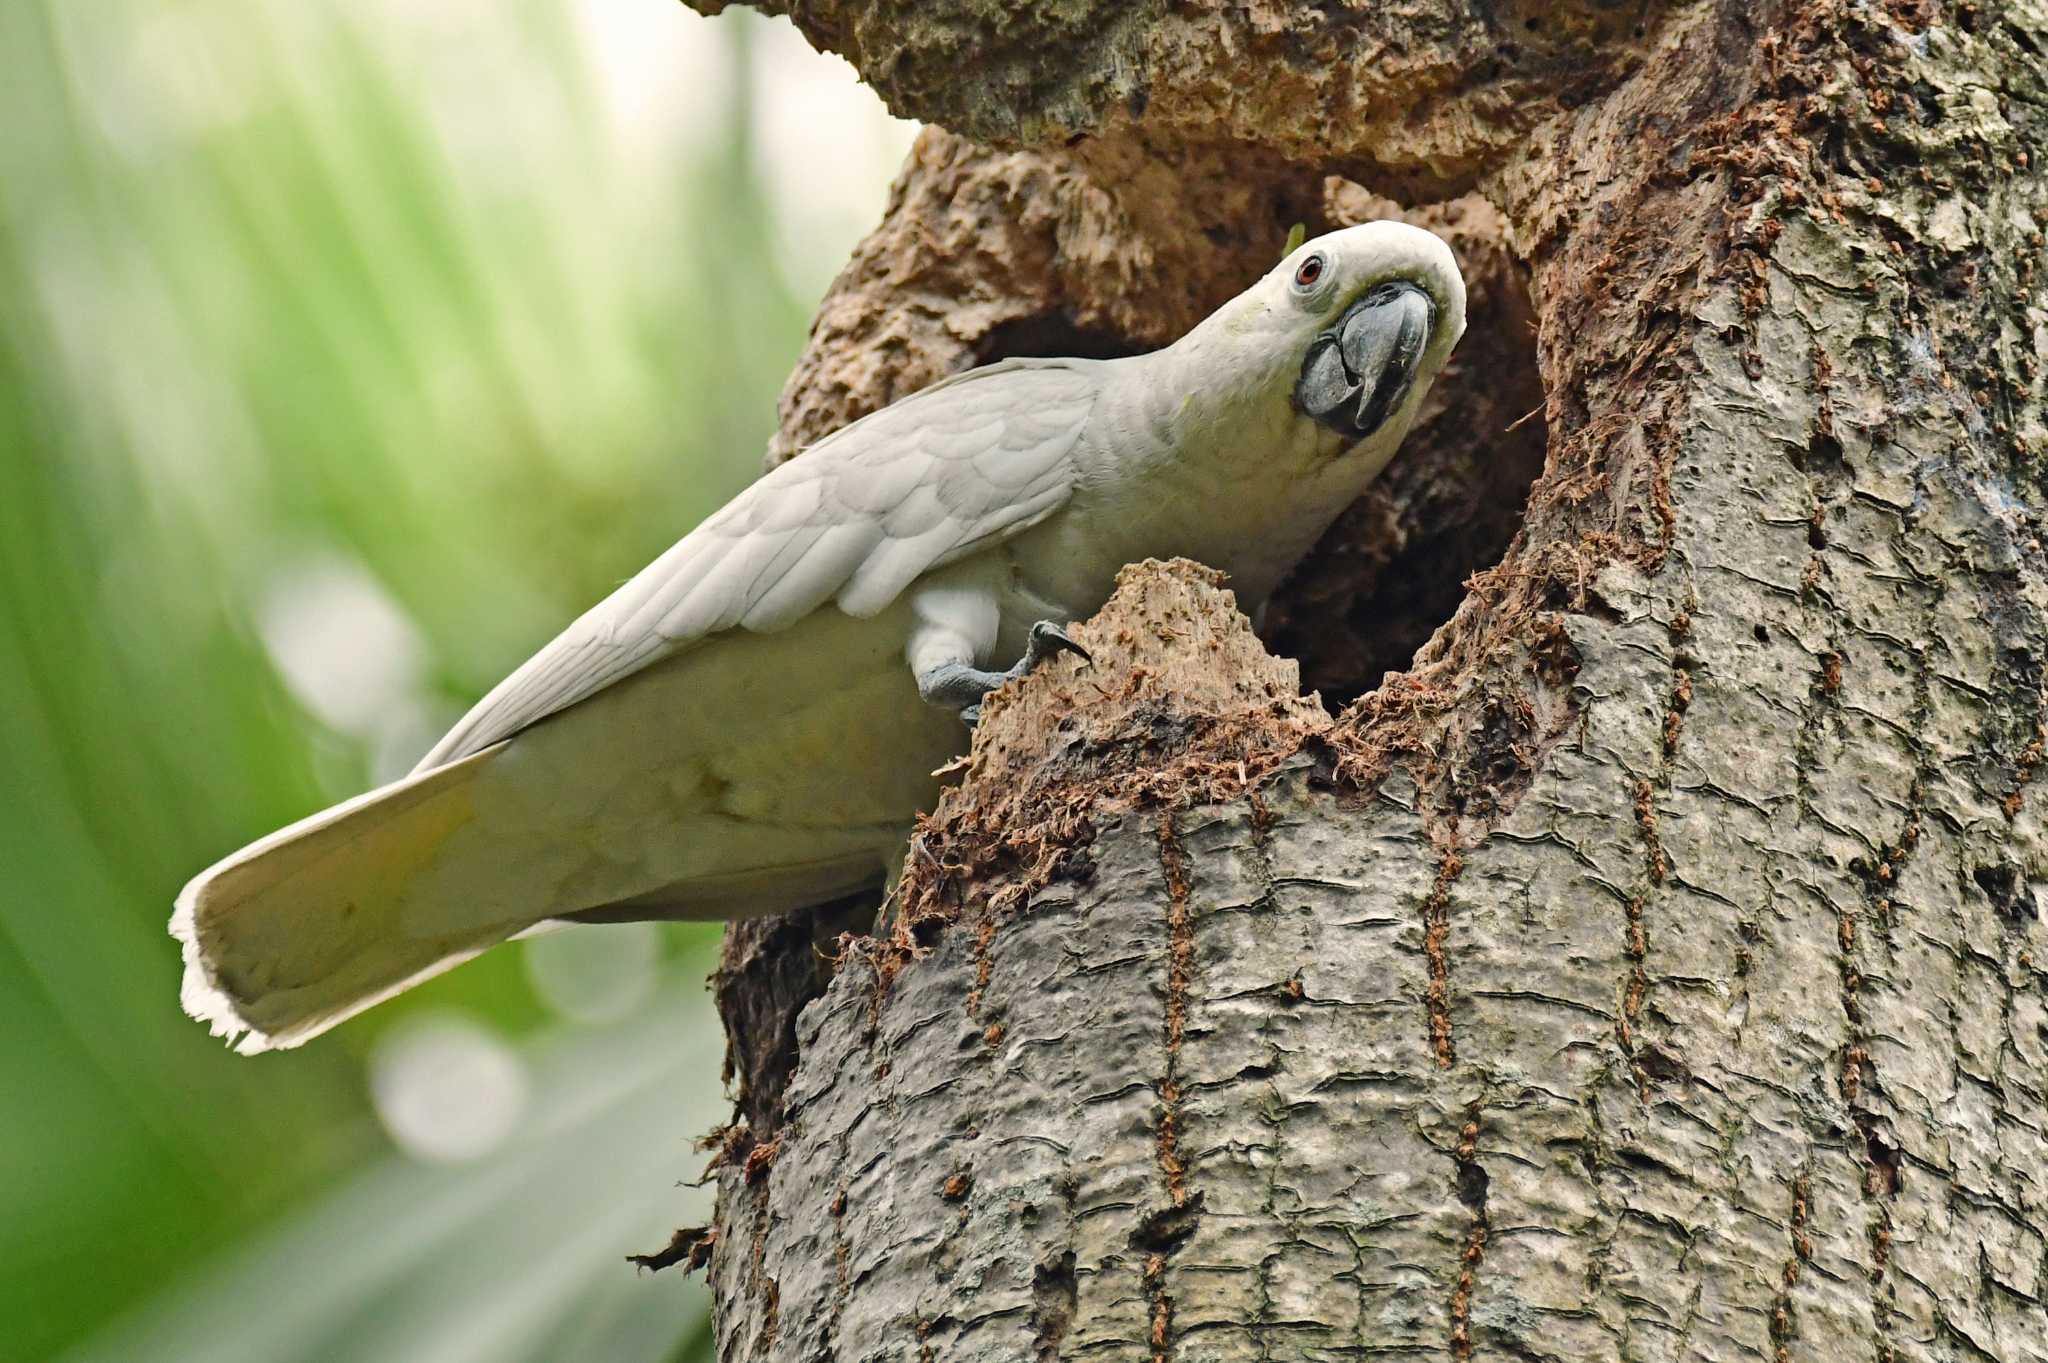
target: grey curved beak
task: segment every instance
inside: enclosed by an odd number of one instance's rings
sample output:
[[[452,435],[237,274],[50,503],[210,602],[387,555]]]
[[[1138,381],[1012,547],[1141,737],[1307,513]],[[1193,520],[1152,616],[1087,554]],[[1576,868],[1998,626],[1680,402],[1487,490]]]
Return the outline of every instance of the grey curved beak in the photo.
[[[1380,427],[1405,395],[1430,336],[1434,308],[1427,294],[1415,285],[1394,281],[1369,290],[1311,342],[1295,391],[1295,403],[1305,414],[1353,441],[1367,437]]]

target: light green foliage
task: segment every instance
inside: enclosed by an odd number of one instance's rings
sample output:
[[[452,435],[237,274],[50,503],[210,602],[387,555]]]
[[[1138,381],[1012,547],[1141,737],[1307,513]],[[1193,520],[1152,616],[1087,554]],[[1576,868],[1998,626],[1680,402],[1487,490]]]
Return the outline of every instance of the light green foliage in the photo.
[[[695,1306],[672,1281],[634,1281],[618,1255],[657,1244],[682,1204],[662,1205],[685,1145],[716,1105],[705,1065],[673,1069],[708,1010],[667,998],[626,1022],[558,1039],[513,950],[494,954],[303,1052],[253,1063],[232,1058],[180,1014],[168,907],[183,878],[242,842],[384,775],[549,633],[655,554],[752,475],[807,314],[772,256],[773,220],[752,172],[744,99],[726,98],[708,134],[638,161],[617,140],[591,48],[565,0],[429,6],[317,0],[16,0],[0,12],[0,541],[0,1037],[0,1358],[48,1358],[130,1309],[201,1339],[241,1307],[276,1327],[193,1355],[130,1333],[118,1357],[336,1358],[336,1340],[374,1329],[387,1357],[427,1357],[499,1306],[527,1323],[488,1358],[576,1357],[640,1330],[689,1332]],[[366,1097],[365,1060],[389,1026],[452,1008],[510,1036],[530,1065],[531,1112],[619,1110],[650,1146],[637,1166],[590,1142],[523,1130],[486,1163],[441,1171],[393,1154]],[[275,666],[276,631],[296,624],[321,655],[349,662],[349,617],[323,618],[279,583],[350,582],[420,644],[389,705],[339,727]],[[663,946],[668,974],[696,985],[709,938],[677,931]],[[748,26],[725,22],[727,77],[742,69]],[[651,1056],[670,1056],[660,1109],[643,1092]],[[588,1193],[582,1209],[548,1204],[550,1187]],[[319,1297],[298,1335],[287,1304]],[[600,1160],[611,1182],[575,1173]]]

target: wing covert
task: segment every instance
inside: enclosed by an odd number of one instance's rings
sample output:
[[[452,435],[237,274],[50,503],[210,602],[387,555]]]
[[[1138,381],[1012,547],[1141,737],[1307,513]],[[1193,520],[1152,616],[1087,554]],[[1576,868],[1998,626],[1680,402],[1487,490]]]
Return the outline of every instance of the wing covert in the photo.
[[[1043,521],[1067,501],[1075,481],[1074,449],[1099,391],[1101,361],[1016,359],[956,375],[847,426],[761,478],[574,623],[484,697],[422,761],[419,770],[443,765],[498,742],[698,640],[736,627],[765,632],[783,629],[831,601],[856,618],[880,612],[920,576]]]

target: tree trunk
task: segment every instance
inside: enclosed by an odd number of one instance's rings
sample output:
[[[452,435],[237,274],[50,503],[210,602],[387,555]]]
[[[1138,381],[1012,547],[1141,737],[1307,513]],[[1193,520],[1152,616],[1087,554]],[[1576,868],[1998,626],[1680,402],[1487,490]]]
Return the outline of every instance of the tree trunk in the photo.
[[[837,282],[786,399],[782,451],[948,371],[1010,352],[1116,353],[1166,342],[1276,259],[1287,231],[1396,212],[1444,231],[1475,281],[1475,321],[1427,425],[1275,603],[1264,633],[1342,713],[1307,705],[1206,576],[1179,565],[1134,572],[1093,630],[1094,671],[1054,670],[991,707],[971,766],[920,832],[891,923],[817,951],[871,906],[735,927],[720,980],[741,1107],[726,1143],[711,1269],[725,1360],[1410,1358],[2019,1360],[2048,1358],[2048,934],[2038,918],[2048,567],[2039,536],[2048,312],[2030,294],[2043,243],[2048,17],[2040,3],[1458,0],[1289,6],[787,0],[813,41],[845,53],[901,112],[931,120],[880,227]]]

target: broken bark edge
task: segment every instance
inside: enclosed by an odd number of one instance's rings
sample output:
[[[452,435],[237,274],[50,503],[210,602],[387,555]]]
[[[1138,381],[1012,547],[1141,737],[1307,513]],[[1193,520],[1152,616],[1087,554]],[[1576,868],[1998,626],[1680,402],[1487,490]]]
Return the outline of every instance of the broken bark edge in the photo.
[[[657,1272],[681,1264],[685,1275],[708,1268],[713,1250],[719,1239],[715,1226],[677,1228],[667,1246],[653,1253],[626,1255],[625,1259],[639,1269]]]
[[[924,953],[943,930],[977,910],[996,918],[1014,911],[1034,892],[1061,876],[1086,877],[1088,845],[1098,820],[1133,810],[1181,808],[1236,798],[1253,789],[1333,725],[1316,696],[1301,694],[1297,664],[1267,653],[1218,571],[1185,559],[1149,560],[1123,568],[1108,604],[1071,633],[1092,655],[1091,663],[1064,656],[989,697],[960,783],[948,789],[915,830],[884,935],[842,939],[842,950],[871,964],[883,988],[901,967]]]

